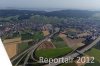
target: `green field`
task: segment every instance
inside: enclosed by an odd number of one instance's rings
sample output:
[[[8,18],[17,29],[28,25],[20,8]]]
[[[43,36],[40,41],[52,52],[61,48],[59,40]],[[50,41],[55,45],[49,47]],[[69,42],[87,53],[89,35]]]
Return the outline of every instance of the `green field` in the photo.
[[[52,41],[56,48],[60,48],[67,47],[67,45],[63,40],[63,39],[58,36],[54,37],[54,39]]]
[[[94,60],[95,63],[88,63],[84,65],[86,66],[100,66],[100,63],[98,61]]]
[[[18,53],[19,53],[27,49],[28,47],[28,43],[22,43],[18,45]]]
[[[72,49],[68,47],[63,47],[65,48],[58,48],[52,49],[48,49],[44,50],[46,49],[37,50],[36,52],[36,56],[39,57],[49,58],[53,58],[61,56],[67,54],[72,51]]]
[[[53,39],[53,41],[63,41],[63,39],[58,36],[54,36]]]
[[[100,62],[100,50],[94,48],[90,50],[91,51],[86,52],[86,54],[94,57],[96,61]]]
[[[34,39],[32,40],[36,41],[40,40],[44,37],[42,32],[38,31],[39,32],[34,32],[34,34],[28,33],[26,32],[21,34],[22,40]]]
[[[56,48],[60,48],[67,47],[67,45],[63,42],[65,41],[53,41],[53,45],[54,44]]]
[[[39,32],[35,32],[33,35],[33,39],[36,41],[43,39],[44,36],[42,32],[38,31]]]

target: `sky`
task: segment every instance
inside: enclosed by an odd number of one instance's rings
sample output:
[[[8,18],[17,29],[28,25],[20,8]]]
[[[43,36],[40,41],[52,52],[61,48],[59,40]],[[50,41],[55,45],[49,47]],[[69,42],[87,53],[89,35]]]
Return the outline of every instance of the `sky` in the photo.
[[[0,9],[7,8],[16,8],[14,9],[19,8],[26,8],[31,9],[29,8],[33,9],[31,8],[35,9],[33,8],[42,9],[57,9],[55,8],[62,9],[74,9],[89,10],[100,10],[100,0],[0,0]]]

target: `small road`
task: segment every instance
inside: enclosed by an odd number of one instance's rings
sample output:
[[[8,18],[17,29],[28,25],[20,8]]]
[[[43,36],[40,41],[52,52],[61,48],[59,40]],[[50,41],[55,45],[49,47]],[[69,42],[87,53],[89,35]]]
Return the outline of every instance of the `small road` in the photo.
[[[79,55],[87,51],[87,50],[91,49],[95,45],[100,41],[100,36],[90,44],[87,46],[79,50],[75,50],[74,52],[68,55],[64,56],[62,58],[68,58],[71,57],[72,58],[78,57]],[[43,66],[55,66],[61,64],[61,63],[51,63],[51,64],[47,64]],[[80,52],[79,54],[78,52]],[[78,51],[78,52],[75,51]]]

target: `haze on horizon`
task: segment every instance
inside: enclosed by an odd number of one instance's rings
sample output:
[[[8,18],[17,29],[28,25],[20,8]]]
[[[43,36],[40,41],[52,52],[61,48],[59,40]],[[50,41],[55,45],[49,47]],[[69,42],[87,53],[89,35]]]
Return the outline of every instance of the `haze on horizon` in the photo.
[[[19,8],[25,8],[30,9],[34,8],[39,9],[56,9],[54,8],[63,9],[73,9],[88,10],[100,10],[100,0],[8,0],[10,1],[6,0],[0,0],[0,9],[12,8],[16,8],[14,9]]]

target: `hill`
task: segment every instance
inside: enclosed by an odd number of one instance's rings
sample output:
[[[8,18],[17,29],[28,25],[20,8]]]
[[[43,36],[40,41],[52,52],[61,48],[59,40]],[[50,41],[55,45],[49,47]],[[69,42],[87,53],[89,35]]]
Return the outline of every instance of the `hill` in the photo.
[[[85,17],[86,18],[87,17],[91,17],[94,13],[95,15],[96,11],[92,11],[82,10],[65,10],[53,11],[49,12],[43,11],[39,11],[25,10],[0,10],[0,16],[5,17],[5,16],[9,16],[22,15],[33,15],[31,14],[38,15],[51,16],[64,17]]]

